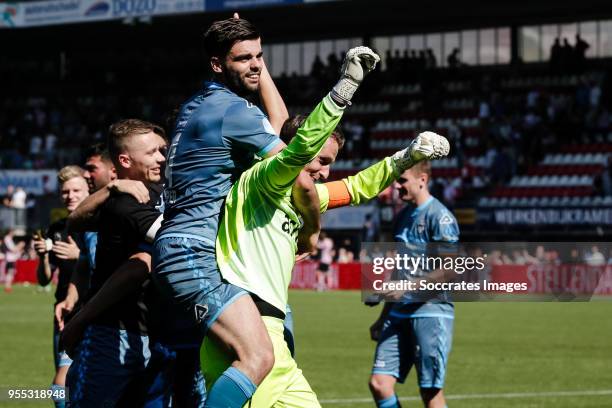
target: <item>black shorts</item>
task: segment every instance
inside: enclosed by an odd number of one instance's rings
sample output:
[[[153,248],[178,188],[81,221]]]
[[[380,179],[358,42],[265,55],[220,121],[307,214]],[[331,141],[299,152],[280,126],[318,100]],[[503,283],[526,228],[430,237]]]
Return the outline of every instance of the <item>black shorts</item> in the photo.
[[[329,270],[329,264],[321,262],[318,266],[318,270],[322,272],[328,272]]]

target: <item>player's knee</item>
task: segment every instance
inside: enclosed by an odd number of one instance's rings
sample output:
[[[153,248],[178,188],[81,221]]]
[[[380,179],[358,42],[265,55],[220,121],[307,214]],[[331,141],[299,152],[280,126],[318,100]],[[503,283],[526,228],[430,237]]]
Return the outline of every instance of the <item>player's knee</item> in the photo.
[[[262,347],[252,351],[246,356],[242,362],[252,374],[254,378],[251,379],[258,385],[273,368],[275,360],[273,350],[270,344],[270,347]]]
[[[427,408],[445,408],[446,404],[444,396],[442,389],[436,388],[420,388],[421,397],[424,403]]]
[[[369,383],[369,387],[371,392],[375,399],[383,399],[393,395],[394,393],[394,381],[381,376],[374,375],[370,377]]]

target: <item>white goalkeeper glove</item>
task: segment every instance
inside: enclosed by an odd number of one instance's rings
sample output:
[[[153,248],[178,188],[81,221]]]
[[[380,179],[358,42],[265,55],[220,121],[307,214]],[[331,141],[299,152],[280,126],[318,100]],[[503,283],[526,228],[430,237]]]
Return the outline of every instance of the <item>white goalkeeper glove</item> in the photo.
[[[347,51],[341,70],[341,78],[333,88],[331,92],[332,98],[341,105],[350,105],[350,102],[355,92],[366,75],[374,69],[381,58],[369,48],[362,46],[358,46]]]
[[[426,131],[421,133],[412,141],[408,147],[395,153],[392,158],[397,168],[399,173],[403,173],[407,169],[419,162],[425,160],[432,160],[441,158],[447,156],[450,150],[450,146],[448,141],[445,137],[430,131]]]

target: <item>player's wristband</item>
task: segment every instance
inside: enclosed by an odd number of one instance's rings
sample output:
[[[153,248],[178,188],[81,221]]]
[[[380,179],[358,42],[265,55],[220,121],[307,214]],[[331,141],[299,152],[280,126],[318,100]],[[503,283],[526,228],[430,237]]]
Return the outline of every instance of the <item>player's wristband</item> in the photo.
[[[349,79],[350,78],[342,77],[333,88],[331,92],[331,95],[335,102],[344,105],[351,106],[351,100],[354,94],[358,88],[359,84]]]

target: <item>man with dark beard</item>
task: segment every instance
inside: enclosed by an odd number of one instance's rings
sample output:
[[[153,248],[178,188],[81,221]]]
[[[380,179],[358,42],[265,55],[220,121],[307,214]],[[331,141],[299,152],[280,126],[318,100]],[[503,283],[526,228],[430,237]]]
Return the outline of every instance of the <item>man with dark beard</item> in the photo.
[[[272,156],[285,147],[277,135],[288,114],[263,61],[260,34],[252,24],[237,17],[213,23],[206,33],[204,41],[214,79],[182,106],[178,115],[167,163],[164,219],[154,245],[152,278],[159,290],[183,308],[205,332],[211,333],[236,355],[235,361],[220,377],[210,391],[206,403],[208,407],[242,407],[275,363],[272,344],[259,313],[267,306],[257,299],[253,300],[245,291],[222,280],[215,257],[215,246],[221,209],[231,186],[252,163],[255,155],[263,158]],[[311,205],[299,209],[307,227],[300,231],[301,252],[306,252],[315,245],[319,229],[319,199],[312,187],[313,199],[304,201]],[[352,78],[350,72],[343,72],[343,76],[332,92],[339,104],[348,105],[362,78]],[[270,118],[245,98],[258,94]],[[347,67],[359,64],[360,55],[355,54]]]

